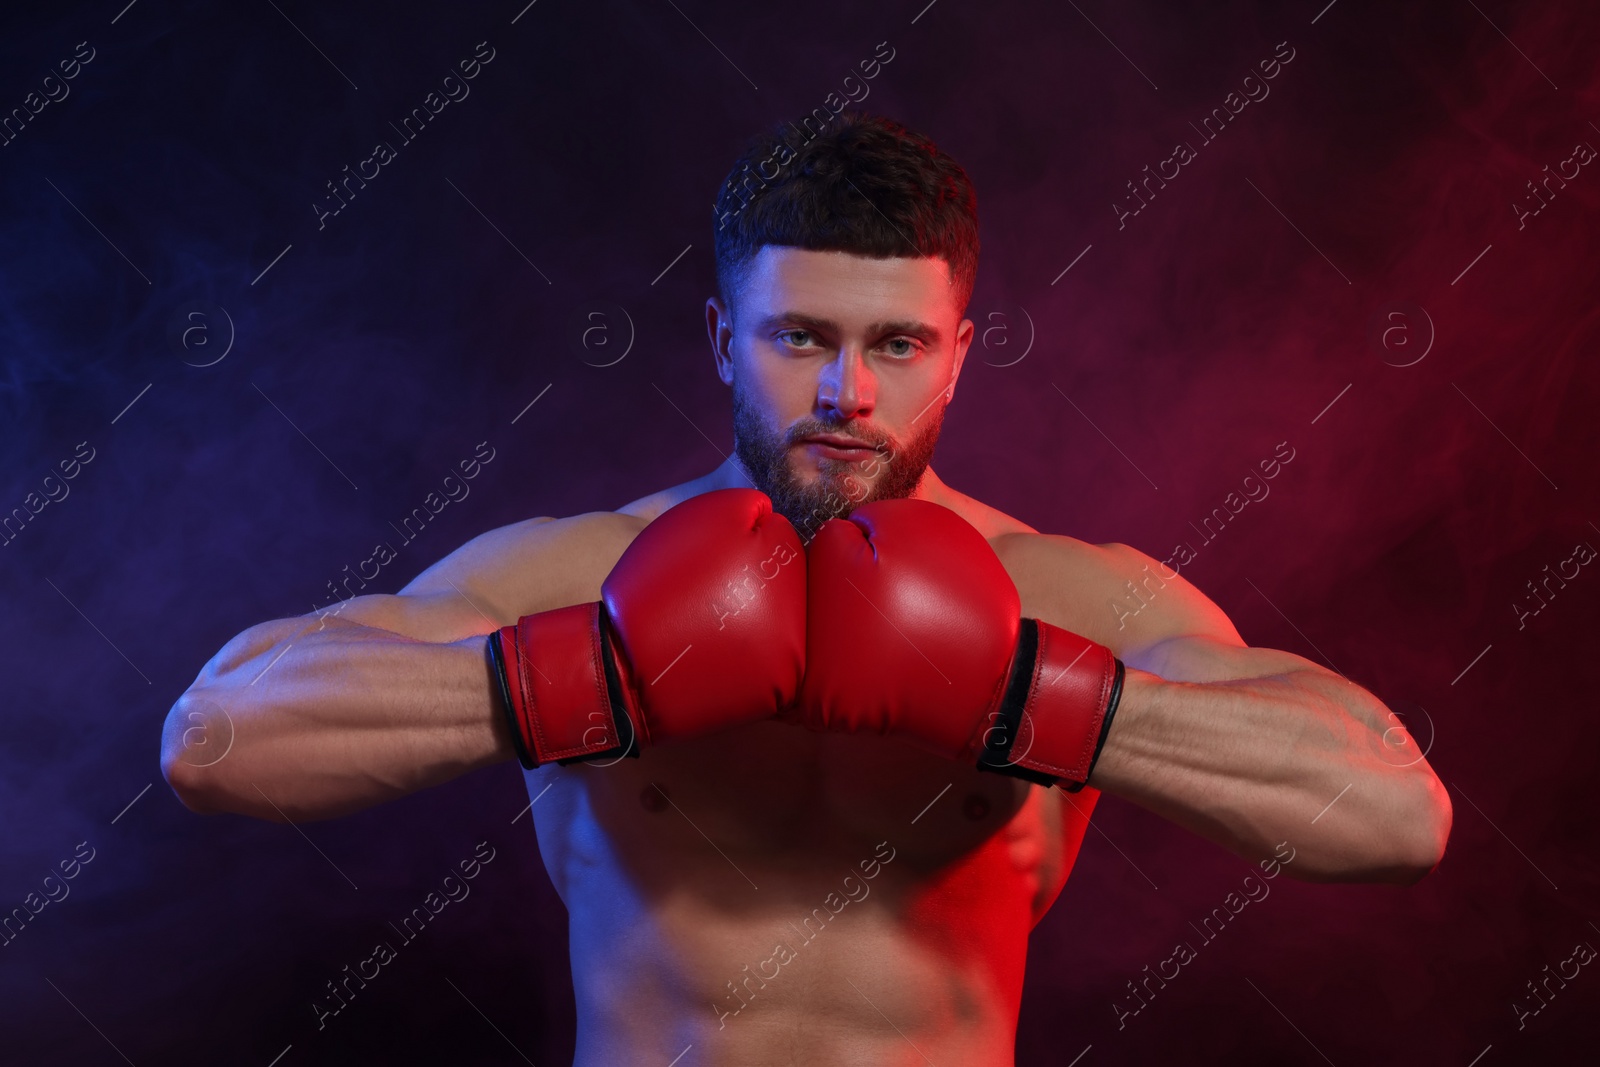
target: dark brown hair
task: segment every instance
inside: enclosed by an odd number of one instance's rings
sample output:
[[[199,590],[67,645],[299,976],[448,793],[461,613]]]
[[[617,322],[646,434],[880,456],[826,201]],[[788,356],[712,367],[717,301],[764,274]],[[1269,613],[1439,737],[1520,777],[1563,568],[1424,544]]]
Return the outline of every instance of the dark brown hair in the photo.
[[[871,257],[937,257],[947,262],[958,314],[964,314],[975,284],[979,245],[975,190],[963,169],[929,139],[887,118],[850,109],[815,130],[810,115],[800,127],[785,122],[751,139],[724,181],[712,209],[718,290],[731,313],[749,264],[764,245],[792,246],[817,251],[843,251]]]

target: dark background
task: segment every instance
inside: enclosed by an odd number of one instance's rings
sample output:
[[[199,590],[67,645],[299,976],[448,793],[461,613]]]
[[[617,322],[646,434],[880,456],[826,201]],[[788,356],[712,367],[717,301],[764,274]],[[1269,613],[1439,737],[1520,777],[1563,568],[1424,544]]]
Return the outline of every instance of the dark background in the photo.
[[[95,57],[0,153],[1,512],[9,514],[85,441],[95,457],[0,553],[6,679],[0,769],[0,907],[15,908],[83,841],[95,857],[0,955],[0,1058],[6,1063],[567,1063],[574,1025],[564,912],[542,869],[519,776],[506,765],[344,820],[293,827],[186,812],[159,777],[161,720],[207,658],[250,623],[307,612],[484,440],[496,457],[371,586],[390,592],[476,533],[534,515],[606,509],[711,469],[731,443],[729,393],[713,376],[701,306],[713,289],[709,204],[746,136],[820,105],[885,40],[894,51],[862,104],[930,135],[968,169],[979,194],[984,254],[970,315],[980,327],[935,464],[945,480],[1042,529],[1168,556],[1184,540],[1200,553],[1182,572],[1226,609],[1247,641],[1334,664],[1401,715],[1452,792],[1456,825],[1443,865],[1415,888],[1304,885],[1282,877],[1121,1031],[1111,1004],[1247,874],[1245,862],[1111,796],[1102,800],[1073,878],[1032,939],[1018,1063],[1566,1063],[1594,1045],[1600,981],[1587,967],[1520,1030],[1513,1004],[1582,940],[1600,946],[1593,774],[1600,575],[1587,566],[1521,628],[1513,604],[1582,542],[1599,547],[1595,163],[1519,229],[1511,204],[1581,141],[1600,148],[1596,15],[1582,6],[1507,2],[1220,4],[733,4],[696,1],[422,5],[109,2],[3,14],[0,107],[8,115],[83,40]],[[483,840],[498,851],[472,887],[319,1034],[309,1004]],[[320,232],[312,204],[483,40],[496,57]],[[1111,204],[1285,40],[1296,58],[1122,230]],[[1284,440],[1296,456],[1212,543],[1192,532]],[[573,319],[602,305],[610,333],[574,342]],[[1401,301],[1411,304],[1385,344],[1372,322]]]

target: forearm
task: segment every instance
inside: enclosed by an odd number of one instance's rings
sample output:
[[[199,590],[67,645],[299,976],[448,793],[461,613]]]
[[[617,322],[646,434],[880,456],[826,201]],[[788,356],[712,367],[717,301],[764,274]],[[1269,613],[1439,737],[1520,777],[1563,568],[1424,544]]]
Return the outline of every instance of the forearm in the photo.
[[[1297,851],[1291,874],[1306,880],[1414,881],[1436,864],[1449,829],[1449,799],[1413,743],[1398,730],[1382,704],[1359,687],[1335,676],[1305,670],[1227,682],[1174,682],[1129,667],[1118,710],[1091,782],[1096,788],[1125,797],[1253,861],[1271,855],[1276,844],[1287,840]]]
[[[512,757],[509,737],[493,691],[482,635],[436,644],[333,616],[320,620],[282,620],[242,634],[174,705],[165,725],[162,760],[165,775],[186,805],[200,812],[228,811],[276,821],[331,818],[377,804]]]

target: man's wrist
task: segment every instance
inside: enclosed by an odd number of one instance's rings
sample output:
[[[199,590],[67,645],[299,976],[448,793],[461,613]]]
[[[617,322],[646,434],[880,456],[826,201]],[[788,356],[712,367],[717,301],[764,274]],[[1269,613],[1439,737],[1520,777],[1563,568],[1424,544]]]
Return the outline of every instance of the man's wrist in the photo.
[[[1087,768],[1083,776],[1083,781],[1062,783],[1067,792],[1077,792],[1084,788],[1098,763],[1111,728],[1114,717],[1119,707],[1126,674],[1125,666],[1121,660],[1113,656],[1115,674],[1108,704],[1102,718],[1095,746]]]

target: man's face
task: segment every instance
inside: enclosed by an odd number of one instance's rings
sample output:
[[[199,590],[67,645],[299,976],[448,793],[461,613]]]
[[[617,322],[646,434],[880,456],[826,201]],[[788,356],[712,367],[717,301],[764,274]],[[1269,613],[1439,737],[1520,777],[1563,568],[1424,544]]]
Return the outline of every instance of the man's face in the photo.
[[[765,245],[752,264],[732,322],[718,299],[708,300],[708,322],[722,380],[734,387],[735,453],[754,483],[807,541],[822,523],[868,501],[913,496],[929,463],[964,355],[974,331],[971,320],[958,321],[945,260],[928,258],[874,258]]]

